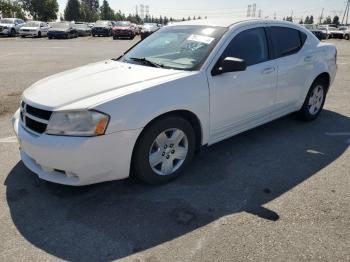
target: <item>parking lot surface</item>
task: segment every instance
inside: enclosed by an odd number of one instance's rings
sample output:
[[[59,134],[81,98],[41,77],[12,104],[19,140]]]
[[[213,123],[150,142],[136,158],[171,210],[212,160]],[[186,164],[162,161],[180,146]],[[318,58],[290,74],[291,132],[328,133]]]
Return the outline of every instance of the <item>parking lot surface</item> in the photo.
[[[182,177],[172,183],[161,186],[147,186],[132,180],[119,181],[78,188],[63,186],[41,181],[20,162],[17,143],[9,121],[19,103],[21,92],[36,81],[46,76],[82,65],[118,56],[138,41],[119,40],[114,42],[111,38],[88,38],[69,40],[25,39],[0,38],[0,261],[107,261],[121,259],[128,261],[303,261],[350,261],[350,73],[350,42],[338,40],[328,41],[337,44],[339,69],[335,83],[329,93],[325,110],[317,121],[310,123],[299,122],[291,115],[235,137],[204,150]]]

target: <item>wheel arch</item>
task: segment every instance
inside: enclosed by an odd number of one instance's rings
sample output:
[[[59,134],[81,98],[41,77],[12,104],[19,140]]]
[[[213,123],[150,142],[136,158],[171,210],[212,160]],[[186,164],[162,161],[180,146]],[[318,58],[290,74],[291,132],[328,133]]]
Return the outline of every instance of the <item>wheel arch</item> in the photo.
[[[320,73],[314,80],[311,86],[310,87],[316,82],[316,81],[321,80],[325,81],[326,85],[326,89],[327,89],[326,91],[328,92],[330,86],[331,80],[330,74],[327,72],[322,72],[324,73]]]
[[[135,152],[138,145],[143,134],[147,128],[153,124],[161,119],[168,117],[175,116],[183,118],[187,120],[192,126],[194,130],[196,138],[196,151],[198,152],[200,149],[202,145],[203,137],[203,128],[201,123],[200,120],[197,115],[192,112],[188,110],[173,110],[175,111],[170,111],[157,116],[147,123],[147,124],[139,135],[133,148],[132,152],[132,156],[130,166],[130,170],[132,170],[132,166]]]

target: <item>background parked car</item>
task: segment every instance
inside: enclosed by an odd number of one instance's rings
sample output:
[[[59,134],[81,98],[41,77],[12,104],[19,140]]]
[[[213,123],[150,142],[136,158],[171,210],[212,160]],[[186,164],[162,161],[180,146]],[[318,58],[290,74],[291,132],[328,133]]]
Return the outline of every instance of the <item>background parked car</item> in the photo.
[[[327,31],[321,29],[316,26],[318,25],[312,24],[303,24],[301,25],[310,31],[320,40],[324,40],[328,38],[328,36]]]
[[[29,22],[28,22],[21,27],[19,33],[21,37],[31,36],[32,37],[38,37],[47,36],[47,34],[49,30],[50,29],[48,24],[44,22],[38,21],[31,21]]]
[[[20,29],[25,23],[22,19],[12,18],[5,18],[0,20],[0,35],[5,35],[14,37],[17,33],[18,34]]]
[[[115,25],[112,30],[113,39],[115,40],[122,37],[126,37],[130,39],[133,39],[136,35],[136,28],[128,21],[117,21]]]
[[[158,24],[154,23],[145,23],[142,28],[141,33],[141,39],[144,39],[158,30],[159,30]]]
[[[108,21],[101,20],[97,21],[92,29],[92,35],[93,37],[98,36],[111,36],[112,34],[112,27],[113,25],[112,21]]]
[[[52,25],[52,29],[51,27],[48,32],[48,37],[49,39],[56,38],[62,38],[67,39],[74,38],[78,37],[78,33],[74,23],[68,22],[57,22]]]
[[[347,26],[341,26],[340,25],[339,30],[343,32],[344,34],[343,38],[346,40],[349,40],[350,38],[350,28]]]
[[[91,36],[92,32],[92,30],[87,24],[83,23],[78,23],[77,25],[76,23],[76,28],[79,36]]]

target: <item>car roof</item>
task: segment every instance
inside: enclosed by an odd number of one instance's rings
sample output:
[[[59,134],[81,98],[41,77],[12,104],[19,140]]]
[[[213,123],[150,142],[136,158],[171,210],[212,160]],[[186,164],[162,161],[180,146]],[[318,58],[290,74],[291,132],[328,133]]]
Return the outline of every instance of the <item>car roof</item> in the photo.
[[[288,25],[294,24],[292,23],[287,21],[273,20],[269,19],[255,18],[244,17],[242,18],[237,18],[229,19],[225,18],[211,19],[202,19],[186,21],[172,23],[170,26],[184,25],[215,26],[220,27],[224,27],[228,28],[238,23],[246,22],[265,23],[276,23]]]

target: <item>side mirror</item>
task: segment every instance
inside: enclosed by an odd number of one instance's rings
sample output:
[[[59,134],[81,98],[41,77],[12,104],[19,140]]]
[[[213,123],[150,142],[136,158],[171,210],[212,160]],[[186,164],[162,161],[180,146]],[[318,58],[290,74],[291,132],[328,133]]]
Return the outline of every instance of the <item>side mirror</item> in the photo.
[[[224,73],[233,72],[245,71],[247,67],[247,66],[244,60],[238,58],[230,57],[226,57],[219,65],[218,67],[217,65],[213,71],[213,75],[219,75]]]

